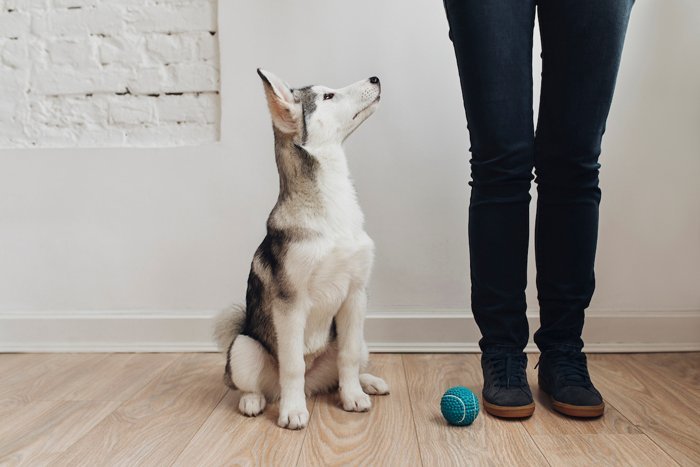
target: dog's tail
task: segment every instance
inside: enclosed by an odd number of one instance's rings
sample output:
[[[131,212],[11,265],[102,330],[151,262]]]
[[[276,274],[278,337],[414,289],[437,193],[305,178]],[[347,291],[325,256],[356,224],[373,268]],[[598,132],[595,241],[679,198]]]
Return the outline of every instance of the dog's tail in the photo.
[[[226,354],[231,346],[235,338],[239,335],[242,330],[246,314],[245,307],[241,305],[234,305],[219,313],[215,319],[214,335],[219,351]]]

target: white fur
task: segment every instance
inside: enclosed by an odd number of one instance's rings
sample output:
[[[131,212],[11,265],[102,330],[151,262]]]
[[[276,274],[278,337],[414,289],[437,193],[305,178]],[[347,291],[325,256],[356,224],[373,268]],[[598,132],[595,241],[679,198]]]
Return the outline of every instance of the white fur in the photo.
[[[312,394],[338,386],[341,405],[347,411],[367,411],[372,405],[368,394],[388,394],[389,386],[379,377],[360,373],[367,363],[368,354],[363,334],[367,300],[366,291],[374,256],[374,244],[364,230],[364,220],[350,176],[342,143],[375,109],[379,100],[379,86],[364,80],[338,90],[317,86],[311,88],[320,95],[334,93],[334,98],[317,102],[317,108],[307,123],[307,137],[303,148],[319,162],[316,179],[320,192],[321,207],[307,210],[297,206],[280,208],[273,219],[277,228],[302,227],[321,234],[307,241],[293,243],[286,254],[283,264],[285,275],[291,281],[295,292],[294,299],[273,307],[273,319],[277,335],[277,361],[255,340],[243,335],[237,337],[232,344],[230,361],[233,383],[243,392],[238,409],[247,415],[257,415],[265,408],[265,399],[271,401],[280,398],[278,425],[292,429],[299,429],[307,425],[309,417],[304,394]],[[301,109],[286,84],[271,73],[260,70],[261,76],[271,84],[273,92],[266,90],[274,125],[285,133],[296,132],[295,141],[301,144]],[[329,343],[329,328],[334,318],[338,335],[337,343]]]
[[[333,89],[323,86],[313,86],[312,90],[320,95],[331,93],[334,98],[321,101],[307,124],[308,137],[305,146],[313,154],[315,149],[323,152],[327,148],[331,148],[342,143],[351,134],[375,111],[380,99],[380,88],[366,80],[362,80],[340,89]]]

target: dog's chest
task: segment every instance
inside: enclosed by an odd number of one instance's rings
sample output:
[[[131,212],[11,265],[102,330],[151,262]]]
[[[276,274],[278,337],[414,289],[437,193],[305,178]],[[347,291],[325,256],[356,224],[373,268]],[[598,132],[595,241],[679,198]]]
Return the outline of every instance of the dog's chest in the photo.
[[[323,348],[328,343],[329,333],[333,320],[349,293],[353,293],[357,288],[364,288],[371,270],[373,259],[373,244],[370,238],[363,232],[355,238],[337,241],[333,247],[321,258],[310,279],[309,286],[309,294],[312,303],[307,320],[305,330],[305,341],[306,353],[313,353]]]

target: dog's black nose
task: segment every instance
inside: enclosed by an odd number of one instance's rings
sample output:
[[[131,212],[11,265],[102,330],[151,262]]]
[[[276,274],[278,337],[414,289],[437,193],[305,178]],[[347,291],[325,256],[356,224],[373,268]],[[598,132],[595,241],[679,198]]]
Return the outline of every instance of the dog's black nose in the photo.
[[[369,78],[370,83],[374,84],[378,84],[379,82],[379,78],[375,76]]]

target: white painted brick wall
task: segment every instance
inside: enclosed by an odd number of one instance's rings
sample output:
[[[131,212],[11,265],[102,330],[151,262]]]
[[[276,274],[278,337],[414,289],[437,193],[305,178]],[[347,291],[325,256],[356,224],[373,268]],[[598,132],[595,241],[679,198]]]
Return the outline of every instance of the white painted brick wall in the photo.
[[[219,140],[219,69],[216,0],[0,0],[0,147],[141,146],[168,146],[197,144]]]

